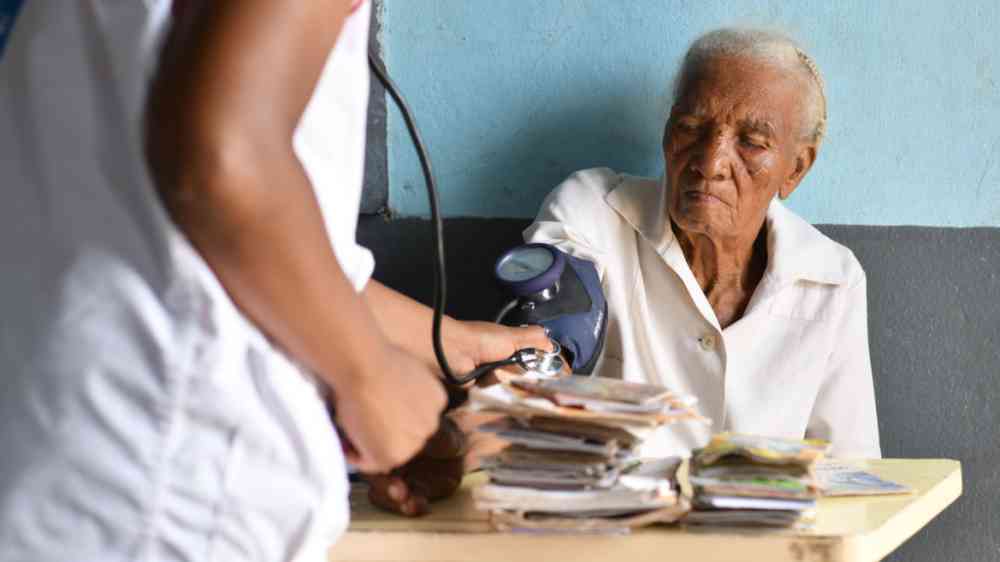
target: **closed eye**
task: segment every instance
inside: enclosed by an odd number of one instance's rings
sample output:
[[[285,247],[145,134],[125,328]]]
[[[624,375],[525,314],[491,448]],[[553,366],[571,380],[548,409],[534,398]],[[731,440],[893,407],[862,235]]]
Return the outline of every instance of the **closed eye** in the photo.
[[[740,138],[740,144],[747,148],[758,149],[767,149],[767,141],[764,139],[756,136],[750,135],[745,135]]]
[[[685,119],[683,118],[676,121],[675,128],[680,131],[687,132],[694,132],[698,130],[700,125],[696,120],[692,119]]]

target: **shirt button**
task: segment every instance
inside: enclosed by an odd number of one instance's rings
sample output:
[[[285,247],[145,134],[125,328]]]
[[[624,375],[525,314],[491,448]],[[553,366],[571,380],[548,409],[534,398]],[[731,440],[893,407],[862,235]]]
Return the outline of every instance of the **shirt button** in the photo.
[[[715,349],[716,343],[714,335],[710,334],[706,334],[698,338],[698,341],[701,347],[705,351],[712,351]]]

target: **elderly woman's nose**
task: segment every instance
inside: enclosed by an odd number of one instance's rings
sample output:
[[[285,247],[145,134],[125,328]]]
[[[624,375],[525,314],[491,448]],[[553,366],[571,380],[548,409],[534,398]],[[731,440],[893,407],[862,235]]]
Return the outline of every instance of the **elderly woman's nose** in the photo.
[[[728,179],[731,173],[730,161],[732,148],[726,134],[712,134],[703,140],[691,159],[690,168],[706,179],[712,181],[718,181]]]

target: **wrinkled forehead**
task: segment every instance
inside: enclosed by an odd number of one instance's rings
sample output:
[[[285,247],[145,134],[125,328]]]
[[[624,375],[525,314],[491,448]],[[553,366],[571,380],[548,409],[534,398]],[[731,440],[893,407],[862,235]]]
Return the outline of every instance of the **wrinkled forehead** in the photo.
[[[746,57],[721,56],[704,60],[687,70],[679,89],[672,111],[672,116],[689,115],[697,118],[760,123],[766,123],[777,129],[791,130],[797,126],[801,115],[807,89],[800,76],[777,64]]]

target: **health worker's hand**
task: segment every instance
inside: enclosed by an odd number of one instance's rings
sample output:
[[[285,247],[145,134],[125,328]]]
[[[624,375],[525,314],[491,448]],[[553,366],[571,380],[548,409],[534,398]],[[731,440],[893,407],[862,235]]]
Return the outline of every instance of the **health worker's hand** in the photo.
[[[451,367],[460,375],[470,372],[479,365],[508,358],[520,349],[533,348],[551,352],[552,343],[541,326],[509,327],[490,322],[472,321],[453,321],[452,329],[444,332],[446,340],[445,347]]]
[[[451,496],[459,487],[464,474],[478,467],[483,456],[501,451],[508,444],[490,434],[478,433],[473,430],[483,423],[503,417],[503,414],[485,414],[463,409],[450,413],[444,418],[438,431],[417,456],[405,465],[386,474],[364,474],[369,486],[368,498],[374,505],[391,512],[412,517],[429,513],[431,502]]]
[[[551,343],[540,326],[513,328],[488,322],[460,321],[445,315],[442,319],[442,345],[450,367],[457,376],[464,376],[480,365],[506,359],[520,349],[533,348],[551,351]],[[388,338],[390,342],[422,359],[429,368],[439,370],[432,338],[433,313],[432,309],[372,279],[362,293],[381,330]]]
[[[466,435],[450,418],[444,417],[438,429],[418,455],[404,465],[387,473],[373,474],[363,474],[369,485],[368,497],[373,504],[385,510],[410,517],[422,515],[429,512],[429,502],[452,495],[458,488],[464,473],[463,458],[466,452]]]
[[[437,430],[441,413],[446,403],[446,395],[439,378],[424,362],[390,344],[386,344],[383,351],[364,372],[352,378],[350,384],[343,384],[334,389],[335,421],[346,439],[345,454],[348,461],[363,472],[373,473],[386,472],[405,463],[423,448],[428,439]]]

